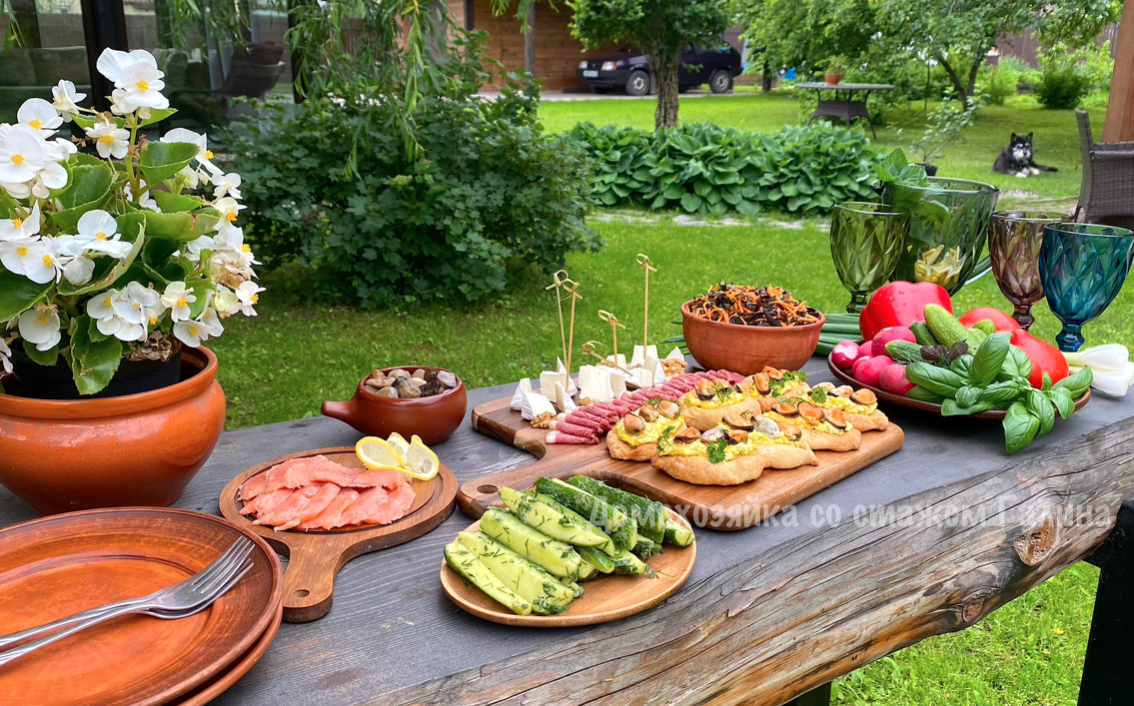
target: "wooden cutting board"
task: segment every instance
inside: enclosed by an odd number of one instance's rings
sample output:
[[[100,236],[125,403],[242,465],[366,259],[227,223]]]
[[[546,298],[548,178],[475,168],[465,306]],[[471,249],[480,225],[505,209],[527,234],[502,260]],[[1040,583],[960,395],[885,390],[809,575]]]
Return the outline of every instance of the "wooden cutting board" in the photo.
[[[728,531],[751,527],[885,457],[898,451],[904,443],[904,432],[892,422],[885,431],[864,432],[861,449],[845,453],[818,451],[819,465],[787,470],[766,469],[758,479],[736,486],[700,486],[677,480],[645,463],[617,460],[610,457],[604,443],[596,445],[545,445],[546,430],[531,428],[519,413],[510,409],[510,397],[477,406],[472,413],[473,426],[478,431],[527,451],[539,459],[533,464],[523,468],[478,478],[460,485],[457,501],[463,512],[470,517],[479,518],[488,507],[501,504],[496,490],[502,486],[519,489],[530,488],[539,477],[566,478],[576,475],[587,475],[668,505],[696,526]]]
[[[289,622],[308,622],[323,617],[332,607],[334,583],[340,569],[352,559],[363,554],[402,544],[425,534],[438,526],[453,512],[457,481],[451,470],[442,463],[438,475],[429,481],[409,480],[415,492],[415,500],[406,515],[389,525],[354,526],[328,531],[275,530],[271,528],[253,524],[252,518],[239,513],[244,504],[237,498],[240,487],[249,479],[287,460],[320,455],[351,469],[364,470],[352,446],[300,452],[266,462],[246,471],[235,478],[226,486],[219,499],[220,512],[229,521],[260,536],[288,557],[283,589],[283,620]]]

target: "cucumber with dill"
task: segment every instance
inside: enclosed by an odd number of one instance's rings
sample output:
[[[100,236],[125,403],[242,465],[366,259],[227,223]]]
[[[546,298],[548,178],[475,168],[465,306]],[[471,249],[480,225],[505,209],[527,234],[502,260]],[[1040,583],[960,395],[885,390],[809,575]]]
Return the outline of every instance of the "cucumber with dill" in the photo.
[[[501,487],[498,492],[505,505],[523,522],[552,538],[578,546],[598,546],[613,542],[604,533],[592,531],[593,526],[567,515],[562,506],[556,507],[540,498],[535,493],[522,493],[511,488]]]
[[[514,592],[532,604],[533,613],[553,615],[564,612],[575,597],[575,590],[564,585],[544,569],[509,549],[482,532],[459,532],[458,541],[471,552],[502,582]]]
[[[639,537],[637,544],[630,551],[641,560],[646,561],[652,556],[659,554],[664,553],[662,546],[644,537]]]
[[[613,573],[616,567],[614,560],[609,556],[602,552],[592,547],[580,547],[578,550],[584,561],[594,565],[597,570],[602,573],[607,574]]]
[[[688,526],[669,517],[666,522],[665,537],[665,542],[680,547],[687,547],[693,544],[695,540],[694,533]]]
[[[644,574],[656,579],[656,575],[645,562],[640,559],[631,552],[623,549],[617,556],[613,557],[615,567],[614,571],[619,574],[640,575]]]
[[[584,572],[582,558],[571,545],[554,539],[527,525],[514,515],[499,508],[489,508],[480,521],[480,530],[490,537],[558,577],[574,580],[594,572],[589,568]]]
[[[492,573],[486,565],[472,552],[467,549],[457,540],[445,547],[444,554],[446,563],[463,578],[480,589],[490,597],[519,615],[530,615],[533,611],[532,604],[512,590]]]
[[[626,513],[592,494],[559,479],[539,478],[535,485],[536,491],[553,499],[603,530],[611,537],[617,549],[632,549],[637,541],[637,523]]]
[[[575,476],[570,479],[570,484],[604,500],[609,504],[625,512],[636,521],[638,534],[658,543],[664,542],[665,521],[669,513],[662,504],[612,487],[602,482],[586,476]]]

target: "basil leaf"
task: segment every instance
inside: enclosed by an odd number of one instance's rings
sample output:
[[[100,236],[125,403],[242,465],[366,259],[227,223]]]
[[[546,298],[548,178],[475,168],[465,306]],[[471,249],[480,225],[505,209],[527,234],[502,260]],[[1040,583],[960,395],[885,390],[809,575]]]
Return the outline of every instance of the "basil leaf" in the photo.
[[[972,405],[962,405],[953,399],[946,399],[942,402],[941,413],[943,417],[956,416],[966,416],[975,414],[986,411],[991,407],[983,402],[978,402]]]
[[[1061,388],[1057,387],[1049,391],[1048,395],[1061,418],[1067,420],[1074,412],[1075,408],[1075,404],[1071,394],[1066,388]]]
[[[1042,376],[1041,390],[1046,391],[1050,390],[1052,387],[1052,380],[1050,374],[1045,372]]]
[[[1029,409],[1036,417],[1039,421],[1039,428],[1038,435],[1043,436],[1050,432],[1054,425],[1055,421],[1055,408],[1052,402],[1044,392],[1039,390],[1033,390],[1028,394],[1027,403]]]
[[[906,392],[905,397],[912,399],[931,403],[940,404],[946,399],[944,396],[931,392],[920,386],[917,386]]]
[[[974,356],[969,375],[971,383],[983,386],[993,382],[1002,369],[1011,347],[1009,333],[999,333],[990,336],[982,343]]]
[[[1032,363],[1025,353],[1019,348],[1015,346],[1010,346],[1009,351],[1000,372],[997,377],[1000,380],[1008,380],[1019,377],[1025,378],[1029,377],[1032,371]]]
[[[957,405],[964,408],[970,407],[974,405],[980,400],[983,388],[971,385],[965,385],[958,389],[955,395],[955,400]]]
[[[1031,443],[1040,427],[1040,421],[1032,414],[1024,403],[1016,402],[1009,408],[1003,422],[1006,450],[1010,454],[1018,451]]]
[[[964,384],[964,380],[957,374],[950,370],[934,366],[928,363],[919,363],[915,362],[907,366],[906,372],[909,380],[916,385],[924,388],[932,393],[941,395],[945,397],[952,397],[960,387]]]
[[[973,362],[973,356],[969,355],[964,355],[959,357],[950,365],[950,369],[965,379],[971,381],[971,369]]]
[[[1017,400],[1021,395],[1021,391],[1015,382],[1011,381],[996,382],[984,388],[980,397],[980,401],[991,405],[994,407],[1002,407]]]
[[[1085,367],[1077,373],[1061,380],[1053,386],[1055,389],[1064,388],[1070,392],[1073,399],[1077,399],[1085,393],[1093,381],[1093,373],[1089,367]]]

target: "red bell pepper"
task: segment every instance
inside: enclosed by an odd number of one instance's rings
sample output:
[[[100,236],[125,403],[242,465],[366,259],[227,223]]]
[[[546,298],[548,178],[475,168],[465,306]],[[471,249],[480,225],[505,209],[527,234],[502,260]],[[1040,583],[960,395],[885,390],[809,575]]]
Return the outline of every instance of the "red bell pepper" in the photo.
[[[937,304],[952,313],[952,305],[948,292],[940,286],[931,282],[912,283],[901,281],[896,281],[885,285],[875,292],[860,316],[860,327],[864,340],[869,341],[882,329],[895,326],[909,327],[912,323],[925,321],[924,311],[927,304]]]
[[[1011,344],[1021,349],[1028,357],[1032,364],[1032,371],[1029,377],[1029,384],[1038,389],[1042,387],[1042,378],[1045,373],[1049,375],[1053,384],[1069,375],[1069,367],[1063,354],[1052,344],[1033,336],[1023,329],[1019,328],[1011,332]]]
[[[960,317],[959,322],[968,329],[983,320],[991,320],[997,332],[1011,332],[1021,328],[1020,324],[1009,315],[993,307],[982,307],[972,310]]]

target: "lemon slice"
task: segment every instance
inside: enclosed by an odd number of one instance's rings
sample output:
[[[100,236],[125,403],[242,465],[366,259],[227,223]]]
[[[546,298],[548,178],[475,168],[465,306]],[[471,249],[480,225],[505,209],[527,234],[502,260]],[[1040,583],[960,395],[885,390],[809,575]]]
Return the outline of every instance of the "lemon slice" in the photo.
[[[380,468],[403,468],[405,464],[402,457],[390,443],[378,437],[366,437],[357,442],[355,449],[356,455],[366,468],[372,470]]]
[[[416,479],[425,481],[433,479],[439,473],[440,463],[436,454],[424,444],[418,436],[414,435],[406,454],[403,472]]]
[[[404,461],[406,457],[411,443],[407,441],[398,433],[394,431],[387,439],[387,443],[394,448],[394,449]]]

